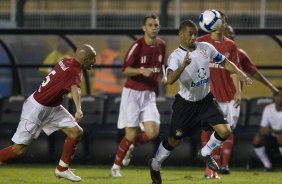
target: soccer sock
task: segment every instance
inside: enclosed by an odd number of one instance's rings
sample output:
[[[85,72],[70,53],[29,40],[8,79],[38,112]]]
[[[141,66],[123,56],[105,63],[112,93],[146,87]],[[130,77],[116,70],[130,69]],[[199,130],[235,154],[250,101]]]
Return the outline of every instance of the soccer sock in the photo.
[[[226,141],[225,139],[225,142],[223,143],[222,150],[221,155],[222,153],[222,166],[224,167],[228,167],[230,162],[231,156],[234,140],[234,137],[232,132]]]
[[[168,140],[166,139],[164,140],[160,143],[160,144],[155,156],[155,159],[154,157],[152,163],[152,167],[155,171],[159,171],[162,163],[163,163],[163,162],[170,154],[173,149],[173,147],[172,147],[168,144]]]
[[[211,136],[209,140],[205,146],[201,149],[201,153],[203,157],[204,156],[211,155],[212,151],[219,146],[222,145],[222,144],[224,140],[221,139],[220,141],[219,138],[220,138],[219,135],[215,134],[217,133],[215,131]]]
[[[206,145],[209,140],[211,135],[212,135],[213,132],[211,131],[206,131],[202,130],[201,135],[201,140],[202,146]]]
[[[139,133],[133,142],[134,145],[147,143],[149,140],[149,139],[145,132],[143,131]]]
[[[12,148],[12,146],[10,146],[5,148],[1,150],[0,151],[0,164],[12,159],[18,156],[16,153],[15,154]]]
[[[118,165],[119,166],[120,166],[129,148],[132,143],[129,141],[124,137],[121,141],[117,150],[117,152],[115,158],[114,164]]]
[[[73,158],[76,150],[77,149],[77,145],[79,141],[77,140],[72,139],[68,137],[65,140],[65,141],[62,153],[61,158],[57,167],[57,168],[59,171],[63,171],[67,170],[69,165]]]
[[[255,147],[254,150],[257,155],[263,164],[265,168],[272,168],[272,165],[265,151],[265,146],[261,146],[259,147]]]
[[[220,145],[219,147],[218,147],[212,151],[212,159],[213,157],[216,162],[217,162],[218,166],[221,166],[221,155],[222,149]]]

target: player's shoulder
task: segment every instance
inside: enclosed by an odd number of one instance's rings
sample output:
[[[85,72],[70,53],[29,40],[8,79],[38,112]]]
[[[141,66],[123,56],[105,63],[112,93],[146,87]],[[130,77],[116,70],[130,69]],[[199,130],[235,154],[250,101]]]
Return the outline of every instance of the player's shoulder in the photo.
[[[206,41],[210,39],[210,34],[204,34],[206,35],[199,36],[197,39],[198,42]]]
[[[165,40],[164,40],[159,37],[156,38],[158,44],[165,45],[166,45],[166,44]]]
[[[224,37],[224,42],[230,45],[236,45],[236,43],[232,40],[225,36]]]
[[[273,103],[266,105],[265,108],[266,111],[271,111],[275,109],[275,104]]]
[[[204,50],[203,49],[205,50],[208,49],[212,49],[215,47],[213,45],[207,42],[203,42],[205,41],[201,42],[196,42],[196,49]]]

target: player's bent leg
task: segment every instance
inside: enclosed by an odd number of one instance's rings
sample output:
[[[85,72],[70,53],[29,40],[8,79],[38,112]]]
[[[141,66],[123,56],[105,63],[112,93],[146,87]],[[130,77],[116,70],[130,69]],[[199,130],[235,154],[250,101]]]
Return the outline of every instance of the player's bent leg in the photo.
[[[223,144],[223,142],[227,139],[231,132],[231,129],[229,125],[227,124],[216,124],[218,125],[214,125],[213,127],[216,132],[212,134],[209,141],[208,142],[198,153],[199,158],[201,158],[208,166],[208,167],[214,171],[220,171],[220,168],[216,162],[211,156],[212,151]]]
[[[72,181],[80,181],[81,179],[80,177],[75,175],[69,168],[69,164],[70,164],[74,157],[77,146],[83,134],[83,130],[80,126],[76,126],[72,128],[65,128],[61,130],[67,135],[64,145],[61,157],[59,163],[56,168],[55,171],[55,175],[60,178],[65,178]]]

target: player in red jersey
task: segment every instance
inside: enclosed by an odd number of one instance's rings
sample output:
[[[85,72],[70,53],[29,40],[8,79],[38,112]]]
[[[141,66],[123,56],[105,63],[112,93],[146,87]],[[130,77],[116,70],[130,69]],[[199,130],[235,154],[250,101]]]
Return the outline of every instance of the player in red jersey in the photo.
[[[252,62],[250,58],[246,52],[243,49],[239,48],[238,47],[238,52],[239,62],[244,72],[250,75],[255,79],[260,82],[267,87],[275,94],[275,93],[279,93],[279,90],[259,71],[258,72],[257,68]],[[225,36],[234,41],[235,33],[234,34],[234,30],[229,24],[226,28],[225,32]]]
[[[144,36],[134,42],[128,51],[125,57],[122,69],[123,75],[128,76],[122,92],[119,116],[118,121],[118,128],[120,129],[125,128],[125,134],[118,147],[114,163],[109,174],[113,177],[121,177],[120,171],[120,167],[123,163],[124,166],[128,165],[134,149],[136,145],[146,143],[156,137],[159,132],[160,116],[156,106],[155,92],[158,82],[164,60],[165,52],[165,42],[158,37],[157,36],[160,29],[159,18],[154,14],[144,17],[143,25],[142,28],[144,32]]]
[[[239,107],[241,98],[241,85],[238,79],[236,74],[232,74],[223,68],[219,65],[210,62],[211,88],[211,92],[215,97],[225,115],[227,121],[233,129],[236,125],[237,121],[239,117],[239,113],[240,109]],[[222,17],[223,25],[216,31],[198,38],[198,41],[204,41],[209,43],[213,45],[219,52],[223,54],[239,68],[241,68],[238,57],[237,47],[234,42],[228,38],[224,36],[224,34],[227,24],[227,18],[223,13],[219,11]],[[233,144],[233,134],[231,134],[221,147],[228,147],[228,152],[225,153],[230,157],[231,155],[231,151]],[[218,150],[214,150],[213,155],[214,159],[224,168],[229,169],[223,160],[222,166],[220,163],[220,149],[216,149]],[[207,179],[214,178],[219,178],[218,173],[213,171],[206,167],[205,176]],[[213,131],[202,131],[201,140],[202,138],[202,145],[205,145]]]
[[[31,95],[27,99],[23,105],[20,121],[16,132],[12,138],[14,144],[1,150],[0,151],[0,163],[3,163],[23,154],[30,143],[37,138],[42,130],[48,135],[49,135],[55,131],[62,130],[67,136],[64,145],[60,161],[55,170],[55,175],[60,178],[65,178],[72,181],[81,181],[80,177],[75,175],[68,167],[74,156],[77,145],[83,133],[82,128],[77,124],[83,117],[83,113],[81,109],[81,102],[80,100],[81,94],[79,85],[82,77],[82,68],[91,69],[93,64],[95,64],[96,56],[96,51],[89,45],[84,44],[78,47],[74,57],[66,58],[56,64],[53,69],[45,78],[37,90]],[[76,107],[76,112],[74,118],[61,104],[63,99],[70,91]]]

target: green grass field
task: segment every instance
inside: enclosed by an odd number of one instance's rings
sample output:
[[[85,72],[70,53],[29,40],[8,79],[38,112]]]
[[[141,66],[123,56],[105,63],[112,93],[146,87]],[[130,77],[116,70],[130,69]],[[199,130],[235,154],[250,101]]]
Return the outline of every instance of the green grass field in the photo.
[[[266,173],[259,170],[250,170],[235,168],[230,175],[222,175],[220,180],[217,179],[207,180],[203,178],[203,168],[181,167],[164,167],[162,171],[163,183],[166,184],[234,184],[279,184],[282,180],[282,170],[275,170],[275,172],[270,172]],[[123,178],[113,178],[109,177],[109,172],[110,166],[89,166],[73,165],[74,171],[77,175],[81,176],[82,180],[80,183],[85,184],[151,184],[148,167],[135,167],[131,166],[122,170]],[[64,179],[58,179],[53,174],[55,166],[47,165],[12,165],[6,164],[0,166],[0,184],[62,184],[73,183]]]

